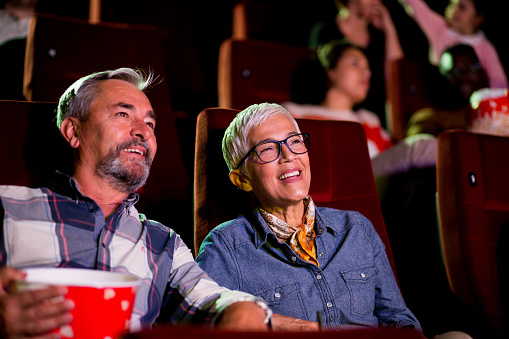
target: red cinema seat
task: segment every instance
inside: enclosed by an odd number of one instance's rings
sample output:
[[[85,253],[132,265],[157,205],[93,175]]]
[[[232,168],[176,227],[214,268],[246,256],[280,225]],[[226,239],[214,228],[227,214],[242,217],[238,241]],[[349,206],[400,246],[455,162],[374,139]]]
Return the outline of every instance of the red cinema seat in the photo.
[[[495,331],[499,333],[509,334],[507,324],[507,294],[509,290],[508,277],[509,215],[509,138],[478,134],[465,131],[453,130],[442,133],[438,139],[437,180],[439,227],[444,261],[450,286],[453,293],[472,309],[484,315]]]
[[[2,161],[0,168],[0,185],[14,185],[35,187],[47,184],[55,170],[68,171],[72,170],[72,154],[71,149],[61,135],[59,130],[54,122],[56,103],[0,100],[0,114],[2,122],[0,126],[0,157]]]
[[[285,45],[277,43],[257,40],[244,40],[226,39],[220,47],[218,66],[218,94],[219,106],[238,109],[242,109],[252,104],[263,102],[279,103],[291,100],[291,87],[293,75],[302,61],[313,53],[310,49]]]

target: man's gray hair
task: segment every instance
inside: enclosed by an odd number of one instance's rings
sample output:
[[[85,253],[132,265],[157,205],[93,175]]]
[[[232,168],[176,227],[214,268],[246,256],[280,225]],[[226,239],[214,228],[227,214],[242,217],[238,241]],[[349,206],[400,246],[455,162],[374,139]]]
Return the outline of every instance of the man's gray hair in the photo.
[[[225,131],[222,143],[222,150],[224,159],[230,171],[234,169],[242,158],[254,145],[250,145],[248,139],[249,135],[253,129],[265,121],[274,116],[281,115],[285,116],[293,122],[298,133],[301,133],[297,123],[290,113],[282,105],[267,103],[261,103],[252,105],[238,113]],[[242,173],[246,174],[245,169],[245,162],[240,168]]]
[[[89,117],[89,109],[97,94],[97,88],[100,81],[113,79],[125,81],[134,85],[142,91],[143,91],[153,82],[154,78],[152,71],[137,70],[129,68],[120,68],[118,69],[99,72],[83,77],[78,80],[69,87],[60,98],[59,103],[57,108],[56,121],[58,129],[67,117],[72,117],[76,118],[80,121],[87,121]]]

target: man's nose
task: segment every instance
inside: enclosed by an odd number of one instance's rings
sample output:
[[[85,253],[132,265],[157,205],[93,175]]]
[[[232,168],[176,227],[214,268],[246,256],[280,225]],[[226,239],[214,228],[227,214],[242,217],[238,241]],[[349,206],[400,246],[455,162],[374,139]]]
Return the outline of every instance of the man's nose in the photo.
[[[153,132],[151,128],[144,122],[146,121],[134,121],[131,130],[131,134],[133,137],[137,137],[144,141],[148,140],[151,136]]]

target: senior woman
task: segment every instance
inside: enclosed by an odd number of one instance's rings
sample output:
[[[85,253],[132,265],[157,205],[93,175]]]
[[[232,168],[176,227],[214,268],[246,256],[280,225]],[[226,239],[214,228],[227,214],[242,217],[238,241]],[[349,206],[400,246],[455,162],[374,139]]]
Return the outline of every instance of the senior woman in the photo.
[[[251,293],[265,299],[277,315],[273,319],[273,326],[280,328],[300,326],[309,330],[318,329],[319,319],[325,328],[338,328],[348,326],[377,326],[411,327],[420,330],[419,322],[405,304],[393,274],[382,242],[369,220],[357,212],[316,207],[308,194],[311,180],[309,157],[309,135],[302,133],[293,117],[281,105],[264,103],[251,106],[239,113],[227,129],[223,139],[223,154],[230,171],[231,182],[239,188],[254,195],[258,205],[251,213],[222,224],[211,231],[202,244],[197,261],[208,274],[221,285]]]

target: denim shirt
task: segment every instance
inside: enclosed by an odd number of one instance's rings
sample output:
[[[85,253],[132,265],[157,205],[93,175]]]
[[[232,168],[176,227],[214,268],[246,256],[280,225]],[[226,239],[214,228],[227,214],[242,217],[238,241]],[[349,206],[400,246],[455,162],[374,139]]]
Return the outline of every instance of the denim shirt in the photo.
[[[315,219],[316,241],[316,250],[319,267],[303,260],[293,253],[289,245],[279,241],[256,209],[252,214],[240,216],[213,229],[202,243],[199,254],[196,260],[204,271],[220,285],[250,293],[263,298],[275,313],[316,322],[320,311],[324,328],[343,328],[351,326],[390,327],[410,327],[421,330],[418,320],[406,306],[390,266],[383,243],[369,220],[357,212],[345,211],[317,207]]]

